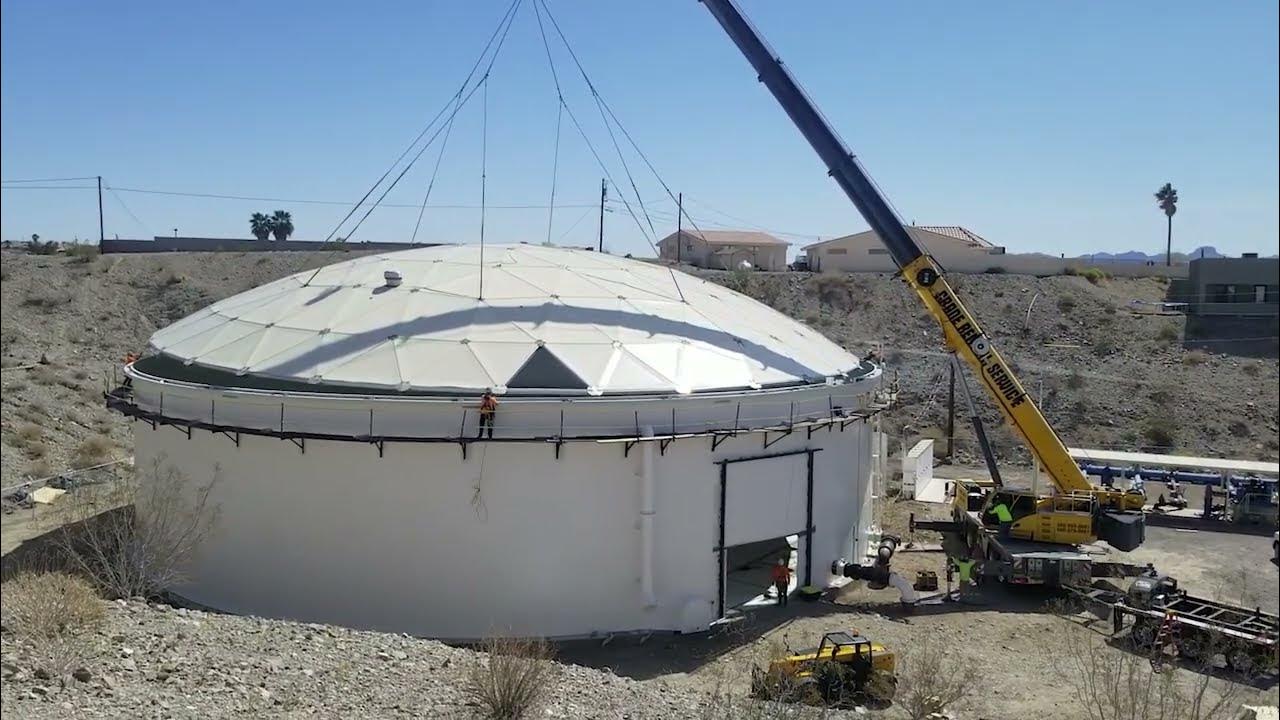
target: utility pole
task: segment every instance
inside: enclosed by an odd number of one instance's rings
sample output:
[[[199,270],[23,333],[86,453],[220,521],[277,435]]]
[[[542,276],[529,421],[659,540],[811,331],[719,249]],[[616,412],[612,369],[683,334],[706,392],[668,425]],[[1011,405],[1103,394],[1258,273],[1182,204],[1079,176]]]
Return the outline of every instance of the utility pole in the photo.
[[[950,375],[949,385],[948,408],[946,458],[948,463],[954,464],[955,409],[955,369],[954,364],[949,363]]]
[[[602,178],[601,183],[601,195],[600,202],[599,225],[598,252],[603,253],[604,214],[605,210],[605,203],[607,196],[607,183],[606,179]]]
[[[100,175],[97,178],[97,188],[98,208],[100,232],[100,239],[99,248],[100,252],[105,237],[103,217],[102,186],[102,179]]]
[[[678,193],[678,200],[677,227],[677,232],[675,240],[677,250],[676,255],[677,265],[679,265],[681,260],[682,230],[682,193]]]

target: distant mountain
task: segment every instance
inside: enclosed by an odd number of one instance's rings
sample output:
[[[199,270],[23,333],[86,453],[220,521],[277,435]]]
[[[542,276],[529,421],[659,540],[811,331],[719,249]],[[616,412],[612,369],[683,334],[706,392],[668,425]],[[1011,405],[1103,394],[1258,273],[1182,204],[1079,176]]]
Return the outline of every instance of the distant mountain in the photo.
[[[1140,251],[1133,250],[1119,253],[1102,252],[1091,254],[1080,255],[1077,259],[1098,261],[1129,262],[1141,263],[1150,262],[1162,262],[1166,259],[1163,251],[1150,254]],[[1188,252],[1173,252],[1173,259],[1185,261],[1196,258],[1217,258],[1226,257],[1211,246],[1203,246]]]

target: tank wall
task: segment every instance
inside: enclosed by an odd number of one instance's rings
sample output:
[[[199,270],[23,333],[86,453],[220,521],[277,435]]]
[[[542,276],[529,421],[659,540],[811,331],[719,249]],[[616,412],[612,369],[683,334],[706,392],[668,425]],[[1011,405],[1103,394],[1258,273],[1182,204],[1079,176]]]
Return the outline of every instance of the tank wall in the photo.
[[[862,508],[869,467],[870,432],[866,424],[853,421],[845,430],[795,431],[765,450],[760,433],[725,439],[713,453],[708,438],[680,439],[660,455],[654,443],[654,606],[647,607],[641,593],[640,464],[645,445],[634,446],[625,459],[621,443],[567,442],[557,461],[552,443],[473,443],[464,462],[456,444],[386,444],[383,457],[368,443],[307,440],[305,453],[289,441],[244,435],[238,448],[227,436],[194,429],[190,438],[176,428],[135,423],[138,467],[160,456],[197,483],[219,474],[212,498],[221,512],[215,532],[191,565],[189,582],[176,590],[192,600],[226,611],[340,624],[445,638],[470,639],[494,633],[564,637],[634,630],[700,630],[716,618],[718,590],[719,460],[821,447],[815,455],[813,583],[827,584],[831,560],[855,557],[853,543],[869,511]]]

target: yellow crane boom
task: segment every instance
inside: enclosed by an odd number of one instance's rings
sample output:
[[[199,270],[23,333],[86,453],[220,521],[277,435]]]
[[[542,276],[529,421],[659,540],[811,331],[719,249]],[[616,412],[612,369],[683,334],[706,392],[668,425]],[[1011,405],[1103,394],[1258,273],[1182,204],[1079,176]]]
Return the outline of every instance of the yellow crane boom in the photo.
[[[1118,509],[1141,508],[1142,498],[1092,485],[1014,374],[945,278],[941,267],[910,234],[850,151],[799,86],[778,57],[745,18],[733,0],[702,0],[755,70],[760,78],[826,165],[830,174],[856,207],[899,266],[902,278],[912,287],[941,326],[950,349],[964,359],[1060,493],[1093,495],[1103,507]]]

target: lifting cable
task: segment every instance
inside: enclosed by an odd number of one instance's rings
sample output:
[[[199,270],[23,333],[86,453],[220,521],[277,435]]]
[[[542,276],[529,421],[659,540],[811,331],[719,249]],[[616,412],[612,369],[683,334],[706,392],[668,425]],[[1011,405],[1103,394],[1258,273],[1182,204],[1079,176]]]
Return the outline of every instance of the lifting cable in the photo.
[[[558,100],[553,156],[553,161],[549,207],[547,235],[547,242],[551,245],[554,218],[556,189],[558,170],[558,158],[561,134],[561,128],[564,106],[562,97]]]
[[[433,169],[417,218],[411,238],[410,245],[415,242],[425,211],[437,177],[445,150],[449,139],[456,115],[460,107],[456,107],[446,126],[444,136]]]
[[[609,183],[618,185],[600,155],[570,106],[561,98],[561,104],[563,111],[567,114]],[[654,242],[641,222],[625,195],[621,195],[620,199],[626,209],[628,214],[636,224],[641,234],[649,245],[654,249]],[[534,6],[544,47],[554,76],[555,72],[548,41],[535,2]]]
[[[557,95],[557,112],[553,156],[553,161],[548,220],[547,239],[548,244],[552,243],[552,238],[555,204],[555,198],[558,170],[558,159],[563,115],[566,105],[562,90],[546,36],[536,2],[532,3],[547,58],[550,71]]]
[[[484,251],[485,245],[486,193],[487,155],[487,112],[488,104],[487,100],[488,74],[487,72],[481,82],[483,88],[482,101],[482,148],[481,171],[481,207],[479,237],[480,248],[479,267],[479,285],[478,300],[483,300]]]
[[[354,214],[399,164],[411,152],[452,106],[453,110],[445,122],[450,124],[461,109],[488,78],[507,37],[521,0],[512,0],[511,4],[468,73],[459,89],[455,94],[365,194],[329,234],[324,242],[330,241],[337,232]],[[447,125],[441,125],[386,188],[347,234],[348,240],[385,198],[424,153],[444,131]],[[487,56],[488,62],[481,79],[467,92],[469,85]],[[324,266],[315,270],[303,285],[308,286]]]
[[[623,193],[618,196],[635,222],[652,250],[660,256],[656,245],[657,231],[641,197],[627,161],[610,122],[610,117],[635,148],[635,144],[602,98],[544,0],[533,0],[535,14],[552,73],[556,77],[554,63],[540,13],[545,12],[557,35],[579,71],[596,105],[642,214],[648,227],[648,233]],[[564,100],[557,78],[557,90],[562,108],[569,113],[571,120],[609,181],[617,186],[606,166],[575,116]],[[673,268],[668,267],[671,278],[682,302],[686,301]],[[674,196],[659,176],[659,181],[673,200]],[[646,164],[657,177],[656,171],[646,158]]]

